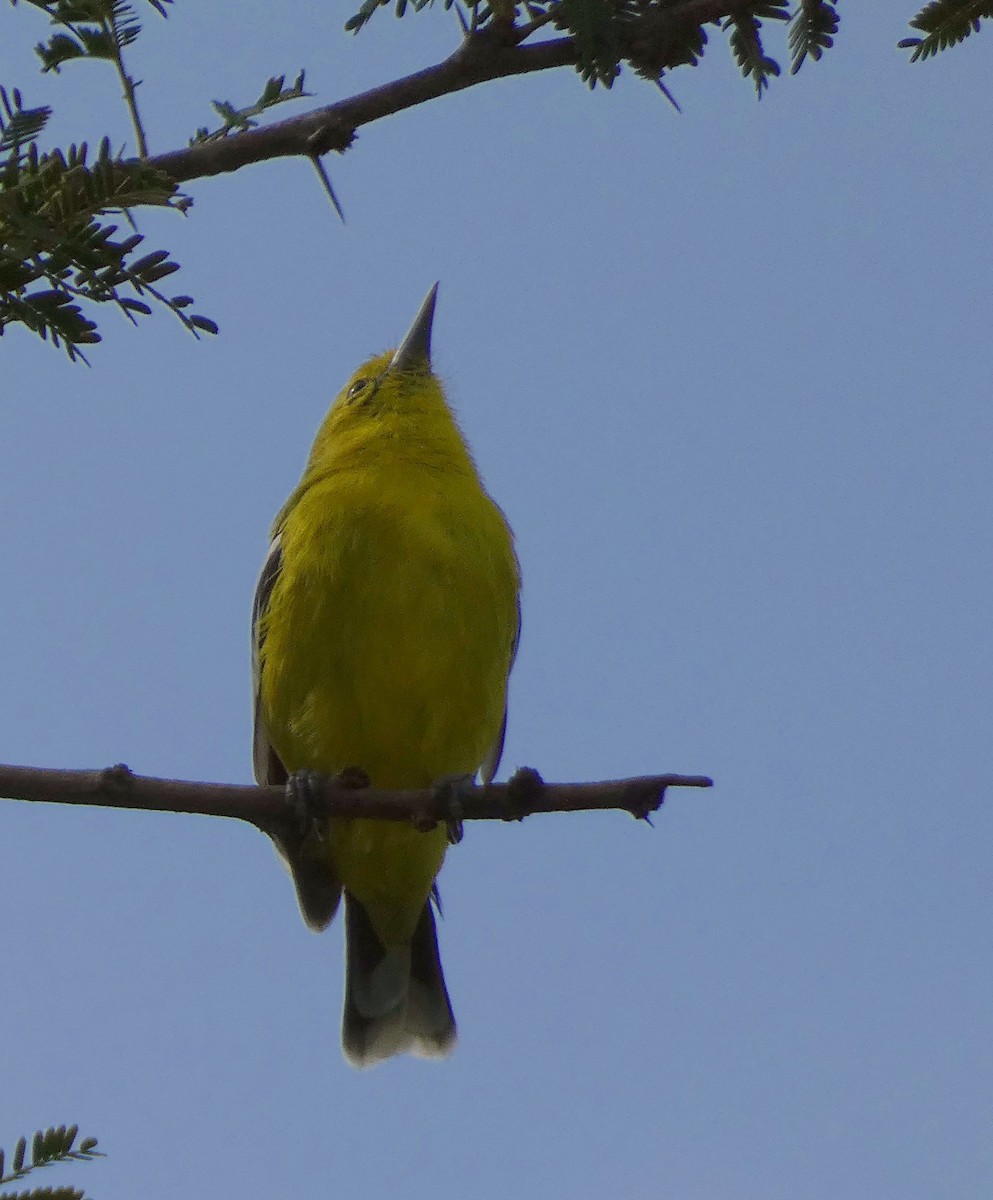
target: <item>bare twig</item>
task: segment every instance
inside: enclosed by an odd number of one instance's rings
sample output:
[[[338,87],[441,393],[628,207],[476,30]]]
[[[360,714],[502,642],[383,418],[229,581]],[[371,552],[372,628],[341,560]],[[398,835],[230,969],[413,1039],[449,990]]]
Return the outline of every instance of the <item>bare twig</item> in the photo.
[[[191,782],[140,776],[122,764],[101,770],[60,770],[0,765],[0,795],[18,800],[197,814],[241,819],[268,830],[294,819],[283,788]],[[471,795],[459,797],[459,819],[517,820],[538,813],[621,809],[643,819],[661,806],[669,787],[709,788],[713,782],[707,777],[670,774],[603,782],[546,784],[537,772],[523,767],[507,783],[478,788]],[[354,778],[329,779],[323,795],[329,815],[411,822],[421,828],[452,817],[451,800],[445,789],[391,790],[356,786]]]

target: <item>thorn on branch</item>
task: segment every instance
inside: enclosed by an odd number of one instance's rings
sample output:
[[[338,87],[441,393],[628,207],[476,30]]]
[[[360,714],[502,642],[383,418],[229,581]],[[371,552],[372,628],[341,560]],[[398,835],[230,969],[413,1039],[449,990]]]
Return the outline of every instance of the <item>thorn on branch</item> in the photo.
[[[667,784],[659,785],[654,781],[650,780],[632,780],[629,789],[630,797],[626,806],[635,819],[643,820],[652,825],[650,818],[652,813],[658,811],[664,803]]]
[[[332,203],[342,223],[345,223],[343,211],[326,170],[320,158],[315,153],[310,159],[326,192]]]
[[[339,121],[329,119],[311,132],[307,138],[310,155],[320,157],[332,152],[343,153],[353,145],[357,137],[357,132],[355,128],[346,125]]]

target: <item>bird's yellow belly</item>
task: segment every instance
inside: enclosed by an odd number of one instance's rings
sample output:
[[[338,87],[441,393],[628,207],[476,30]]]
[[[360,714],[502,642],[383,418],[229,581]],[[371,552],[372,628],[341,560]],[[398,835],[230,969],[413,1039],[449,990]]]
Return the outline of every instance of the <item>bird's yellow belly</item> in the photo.
[[[276,616],[266,641],[268,662],[281,664],[279,673],[262,669],[262,700],[272,741],[286,768],[336,772],[348,767],[362,768],[377,787],[426,787],[445,776],[474,774],[498,736],[503,716],[510,649],[513,594],[505,598],[487,557],[455,543],[447,532],[370,518],[371,528],[357,529],[353,513],[350,529],[324,529],[325,545],[331,548],[318,574],[281,581],[269,604]],[[409,940],[446,852],[446,830],[442,825],[425,834],[401,823],[366,820],[334,820],[326,842],[330,863],[343,886],[362,902],[380,936],[387,944]]]
[[[442,825],[428,832],[420,832],[403,823],[358,819],[332,821],[328,843],[329,864],[345,888],[360,900],[384,945],[401,945],[410,942],[416,925],[444,859],[447,847],[447,831]]]
[[[347,645],[334,647],[335,673],[321,671],[300,707],[294,758],[304,765],[335,771],[348,767],[362,767],[374,785],[384,787],[427,787],[444,776],[473,774],[497,735],[502,717],[502,690],[498,705],[471,684],[471,674],[448,638],[425,640],[423,636],[389,646],[381,636],[363,652],[356,633]],[[445,856],[447,837],[444,825],[423,833],[403,823],[369,820],[336,820],[331,823],[327,845],[330,863],[341,884],[361,901],[380,937],[388,944],[408,942]],[[323,680],[349,680],[347,686],[328,686]]]

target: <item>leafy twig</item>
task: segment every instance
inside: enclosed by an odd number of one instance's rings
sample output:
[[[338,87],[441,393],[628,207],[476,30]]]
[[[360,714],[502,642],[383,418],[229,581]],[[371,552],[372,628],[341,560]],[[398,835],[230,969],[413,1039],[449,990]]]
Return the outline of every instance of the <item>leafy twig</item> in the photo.
[[[178,268],[164,251],[155,251],[135,261],[132,256],[144,240],[139,233],[115,242],[116,225],[104,224],[99,218],[111,212],[125,212],[136,204],[164,206],[184,211],[190,201],[178,192],[176,183],[142,160],[123,161],[113,155],[106,138],[91,165],[86,145],[41,155],[34,140],[24,143],[24,135],[36,137],[48,116],[42,109],[26,110],[19,92],[0,91],[0,144],[7,153],[0,163],[0,335],[9,324],[20,323],[65,349],[70,359],[86,359],[79,347],[100,341],[94,322],[84,315],[79,302],[113,303],[131,320],[152,312],[143,295],[168,307],[192,334],[217,331],[211,319],[185,311],[192,302],[188,296],[167,297],[155,285]]]
[[[802,0],[792,19],[788,38],[791,57],[791,74],[795,75],[808,57],[814,61],[819,61],[824,51],[832,47],[839,27],[839,21],[835,3],[831,3],[826,0]]]
[[[304,70],[300,70],[291,88],[285,86],[285,75],[269,77],[258,99],[252,104],[240,109],[236,108],[230,101],[213,101],[212,106],[224,122],[217,130],[211,131],[204,127],[199,128],[189,145],[208,143],[224,138],[233,133],[242,133],[259,125],[255,118],[280,103],[312,96],[304,90]]]
[[[112,63],[118,76],[134,131],[139,158],[148,156],[148,143],[137,102],[136,90],[139,83],[126,70],[123,51],[140,36],[141,26],[132,4],[127,0],[26,0],[29,4],[45,13],[60,31],[35,47],[44,70],[58,72],[65,63],[75,60],[102,60]],[[147,0],[162,17],[166,16],[166,6],[173,0]]]
[[[941,51],[966,40],[971,34],[980,30],[982,19],[993,19],[993,4],[988,0],[931,0],[915,17],[910,23],[912,27],[923,32],[927,36],[902,39],[898,44],[900,48],[912,49],[911,62],[922,61],[934,56]]]
[[[128,5],[118,0],[112,0],[109,13],[101,15],[100,24],[111,50],[114,64],[122,86],[124,99],[128,109],[135,135],[138,156],[143,159],[148,157],[148,142],[138,107],[136,95],[137,83],[125,68],[123,53],[125,47],[133,42],[141,30]]]
[[[81,1162],[91,1161],[96,1157],[103,1157],[102,1152],[97,1151],[97,1138],[85,1138],[74,1148],[75,1140],[78,1134],[78,1125],[56,1127],[36,1132],[31,1140],[31,1161],[26,1163],[27,1139],[23,1137],[19,1138],[15,1146],[10,1165],[11,1169],[7,1173],[5,1152],[0,1148],[0,1186],[21,1181],[38,1168],[68,1161]],[[71,1197],[82,1200],[84,1194],[76,1188],[45,1188],[19,1193],[16,1197],[8,1193],[3,1195],[11,1200],[43,1200],[59,1200]]]

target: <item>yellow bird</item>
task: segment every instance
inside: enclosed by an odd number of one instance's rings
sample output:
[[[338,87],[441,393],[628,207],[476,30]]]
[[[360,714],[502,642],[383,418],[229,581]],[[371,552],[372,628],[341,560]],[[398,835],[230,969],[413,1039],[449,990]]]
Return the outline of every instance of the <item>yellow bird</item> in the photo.
[[[485,490],[429,358],[437,285],[434,285],[399,348],[370,359],[355,372],[331,406],[316,436],[302,479],[278,515],[256,593],[253,616],[254,768],[257,782],[278,785],[304,772],[332,773],[359,767],[378,788],[415,788],[477,775],[488,783],[497,769],[505,732],[507,685],[519,635],[519,569],[507,520]],[[403,823],[361,819],[330,819],[324,827],[275,839],[292,872],[303,917],[315,931],[328,926],[344,893],[346,966],[342,1043],[348,1061],[362,1067],[407,1051],[426,1057],[445,1057],[455,1044],[455,1025],[441,967],[431,901],[448,840],[444,825],[425,833]]]

